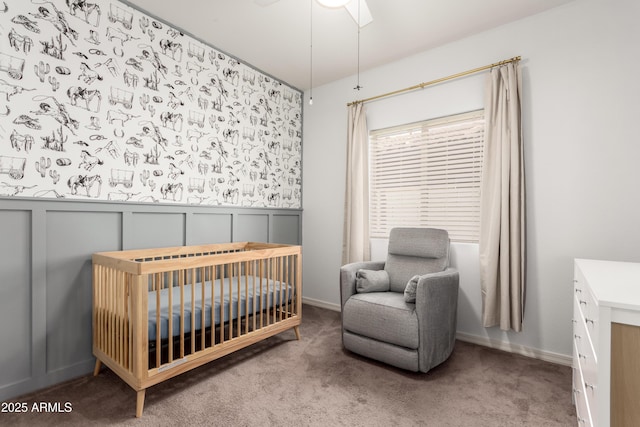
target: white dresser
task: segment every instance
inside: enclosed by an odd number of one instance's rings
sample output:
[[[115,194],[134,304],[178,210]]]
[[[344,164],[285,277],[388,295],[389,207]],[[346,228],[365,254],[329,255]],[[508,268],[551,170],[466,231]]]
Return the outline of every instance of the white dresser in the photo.
[[[633,263],[576,259],[574,266],[573,392],[579,426],[615,427],[622,426],[640,426],[640,263]]]

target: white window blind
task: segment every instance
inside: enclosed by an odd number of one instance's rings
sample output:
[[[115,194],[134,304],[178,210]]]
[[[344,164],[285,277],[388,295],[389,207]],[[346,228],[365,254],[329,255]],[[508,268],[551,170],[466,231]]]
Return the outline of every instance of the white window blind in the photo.
[[[440,228],[448,230],[451,240],[461,242],[477,242],[479,234],[480,190],[484,136],[484,110],[378,130],[370,132],[370,238],[388,238],[390,228],[401,226],[415,226]]]

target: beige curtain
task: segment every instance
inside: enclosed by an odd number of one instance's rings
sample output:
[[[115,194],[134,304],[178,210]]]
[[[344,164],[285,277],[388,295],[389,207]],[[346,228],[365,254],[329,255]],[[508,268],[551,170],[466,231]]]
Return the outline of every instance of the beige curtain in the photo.
[[[370,260],[369,232],[369,207],[368,134],[365,108],[361,102],[348,106],[347,164],[346,169],[345,207],[344,215],[342,264]]]
[[[521,83],[519,63],[511,63],[492,69],[487,77],[485,89],[485,149],[481,196],[480,262],[483,305],[483,325],[487,327],[498,326],[503,330],[521,331],[524,312],[525,280],[525,205],[523,147],[521,124]]]

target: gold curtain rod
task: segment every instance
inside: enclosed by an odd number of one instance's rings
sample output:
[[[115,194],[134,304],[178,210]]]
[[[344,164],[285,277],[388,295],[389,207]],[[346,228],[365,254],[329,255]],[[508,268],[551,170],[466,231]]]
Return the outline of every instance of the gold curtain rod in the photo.
[[[441,78],[402,89],[386,93],[368,98],[351,102],[346,105],[349,106],[360,103],[365,103],[374,100],[395,95],[401,93],[418,89],[422,89],[427,86],[458,78],[483,71],[494,67],[521,60],[520,56],[512,58],[488,65],[480,67]]]

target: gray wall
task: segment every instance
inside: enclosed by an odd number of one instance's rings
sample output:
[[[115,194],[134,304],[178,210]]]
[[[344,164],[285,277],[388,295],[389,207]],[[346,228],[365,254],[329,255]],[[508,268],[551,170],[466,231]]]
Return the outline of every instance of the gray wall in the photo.
[[[571,360],[572,338],[573,258],[592,258],[640,262],[640,166],[640,146],[637,135],[640,92],[638,44],[640,4],[637,0],[580,0],[362,73],[363,91],[352,91],[356,76],[313,89],[314,106],[305,106],[304,123],[304,274],[305,298],[339,307],[338,272],[341,260],[347,125],[346,103],[435,79],[521,54],[523,73],[523,117],[527,202],[527,287],[524,332],[503,332],[496,328],[482,328],[478,251],[470,245],[458,245],[452,262],[461,270],[457,332],[508,348]],[[477,108],[482,102],[484,73],[452,81],[407,94],[367,104],[369,124],[379,127],[433,117]]]
[[[301,211],[291,209],[226,208],[148,204],[89,202],[0,198],[0,357],[0,401],[92,372],[95,360],[92,355],[91,310],[92,299],[91,256],[92,252],[237,241],[256,241],[293,244],[301,244]]]

